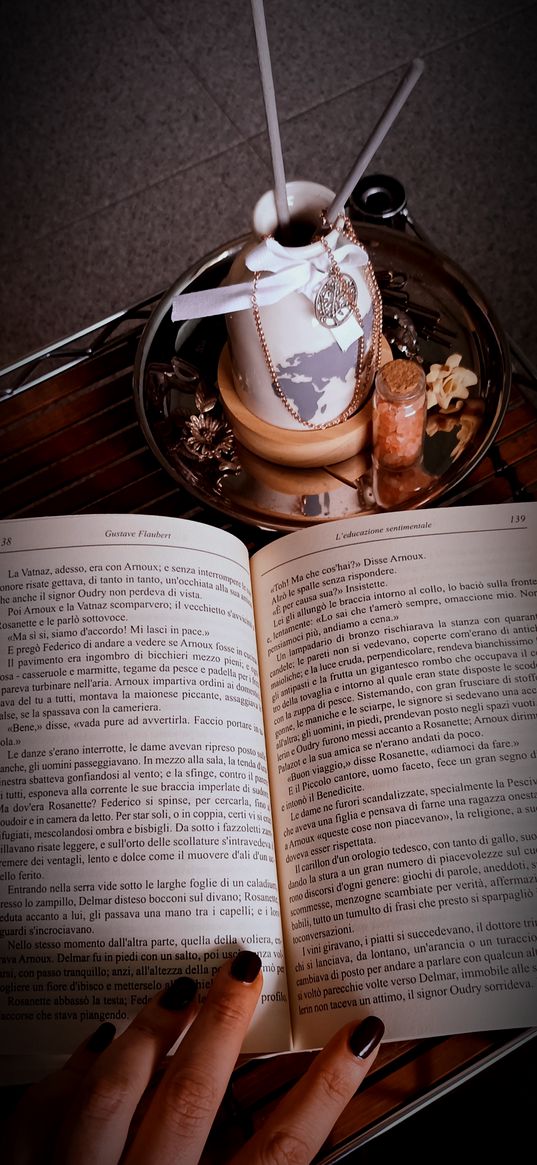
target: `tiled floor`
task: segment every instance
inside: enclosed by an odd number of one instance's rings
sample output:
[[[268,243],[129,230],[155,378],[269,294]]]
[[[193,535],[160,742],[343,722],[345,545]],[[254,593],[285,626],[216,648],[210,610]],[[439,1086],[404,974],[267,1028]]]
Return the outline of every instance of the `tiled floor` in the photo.
[[[253,203],[272,182],[249,0],[0,0],[5,46],[2,65],[3,107],[0,267],[0,360],[2,364],[165,287],[202,254],[248,229]],[[337,188],[413,56],[422,55],[427,69],[369,169],[397,175],[406,187],[410,208],[428,233],[474,277],[506,327],[536,362],[537,334],[534,327],[536,258],[534,194],[537,182],[533,124],[537,105],[537,74],[533,66],[537,13],[536,2],[495,0],[365,0],[265,0],[287,178],[307,177]]]

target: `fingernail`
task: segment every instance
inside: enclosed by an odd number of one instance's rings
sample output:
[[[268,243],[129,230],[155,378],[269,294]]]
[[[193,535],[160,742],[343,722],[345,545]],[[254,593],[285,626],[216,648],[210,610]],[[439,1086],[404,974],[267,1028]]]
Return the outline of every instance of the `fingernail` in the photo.
[[[116,1028],[114,1024],[110,1022],[104,1022],[96,1029],[88,1039],[86,1045],[86,1049],[92,1052],[102,1052],[112,1041],[116,1032]]]
[[[384,1034],[384,1024],[380,1019],[374,1016],[369,1016],[350,1034],[349,1045],[351,1050],[354,1055],[362,1059],[366,1059],[377,1046],[380,1042]]]
[[[261,960],[257,954],[250,951],[244,950],[239,952],[232,962],[230,969],[230,973],[233,978],[243,983],[248,984],[252,983],[257,977],[261,968]]]
[[[158,1001],[160,1006],[171,1011],[180,1011],[186,1009],[190,1003],[194,1000],[197,992],[197,985],[194,980],[186,976],[182,976],[177,978],[168,985]]]

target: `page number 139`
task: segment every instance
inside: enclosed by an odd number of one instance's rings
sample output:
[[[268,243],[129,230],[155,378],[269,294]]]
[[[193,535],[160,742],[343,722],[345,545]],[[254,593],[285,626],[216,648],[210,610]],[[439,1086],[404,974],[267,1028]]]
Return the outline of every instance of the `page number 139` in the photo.
[[[526,523],[526,513],[519,513],[511,515],[510,520],[510,525],[520,525]]]

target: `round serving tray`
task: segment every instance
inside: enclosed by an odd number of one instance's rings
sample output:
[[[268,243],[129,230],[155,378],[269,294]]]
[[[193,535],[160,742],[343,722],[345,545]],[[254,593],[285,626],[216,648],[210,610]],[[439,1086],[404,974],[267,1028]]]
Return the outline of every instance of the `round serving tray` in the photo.
[[[422,463],[403,472],[378,474],[373,467],[369,449],[335,465],[311,469],[292,468],[265,461],[239,444],[226,422],[218,390],[218,363],[227,338],[224,317],[174,323],[170,320],[172,299],[180,292],[219,285],[246,239],[246,235],[211,253],[182,276],[157,304],[141,336],[134,369],[134,391],[138,417],[148,444],[171,477],[200,500],[233,518],[270,530],[289,531],[316,522],[387,510],[418,508],[436,502],[472,471],[487,451],[503,419],[509,396],[511,369],[507,342],[495,315],[472,280],[452,260],[400,231],[359,223],[358,234],[371,259],[381,290],[384,308],[384,331],[396,356],[414,355],[427,371],[432,363],[442,364],[451,353],[460,353],[463,366],[476,372],[477,380],[460,412],[429,411]]]

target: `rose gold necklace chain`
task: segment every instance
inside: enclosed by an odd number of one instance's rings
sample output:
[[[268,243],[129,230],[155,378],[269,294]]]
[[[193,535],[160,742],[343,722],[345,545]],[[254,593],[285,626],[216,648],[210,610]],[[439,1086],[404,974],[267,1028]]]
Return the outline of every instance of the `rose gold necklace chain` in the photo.
[[[371,382],[373,377],[368,376],[372,366],[374,374],[379,366],[383,319],[383,308],[381,295],[371,262],[369,258],[365,267],[365,281],[372,300],[373,309],[372,333],[370,350],[367,359],[365,380]],[[343,232],[355,245],[360,246],[359,241],[349,218],[345,217],[344,221]]]
[[[334,254],[325,239],[321,237],[321,242],[329,258],[330,264],[330,275],[337,281],[342,299],[347,303],[362,330],[358,343],[358,354],[355,375],[355,386],[352,399],[347,407],[337,418],[319,425],[305,420],[283,392],[270,352],[262,324],[257,297],[257,288],[260,275],[259,271],[254,272],[251,297],[252,309],[256,329],[270,378],[272,388],[292,417],[302,425],[310,429],[317,430],[332,427],[345,421],[354,413],[363,402],[372,378],[368,373],[378,367],[382,326],[382,303],[378,286],[369,259],[365,268],[365,281],[373,304],[373,317],[371,346],[364,362],[365,345],[362,318],[359,311],[355,294],[351,289],[336,260]],[[345,218],[343,232],[356,246],[360,245],[349,219]]]

